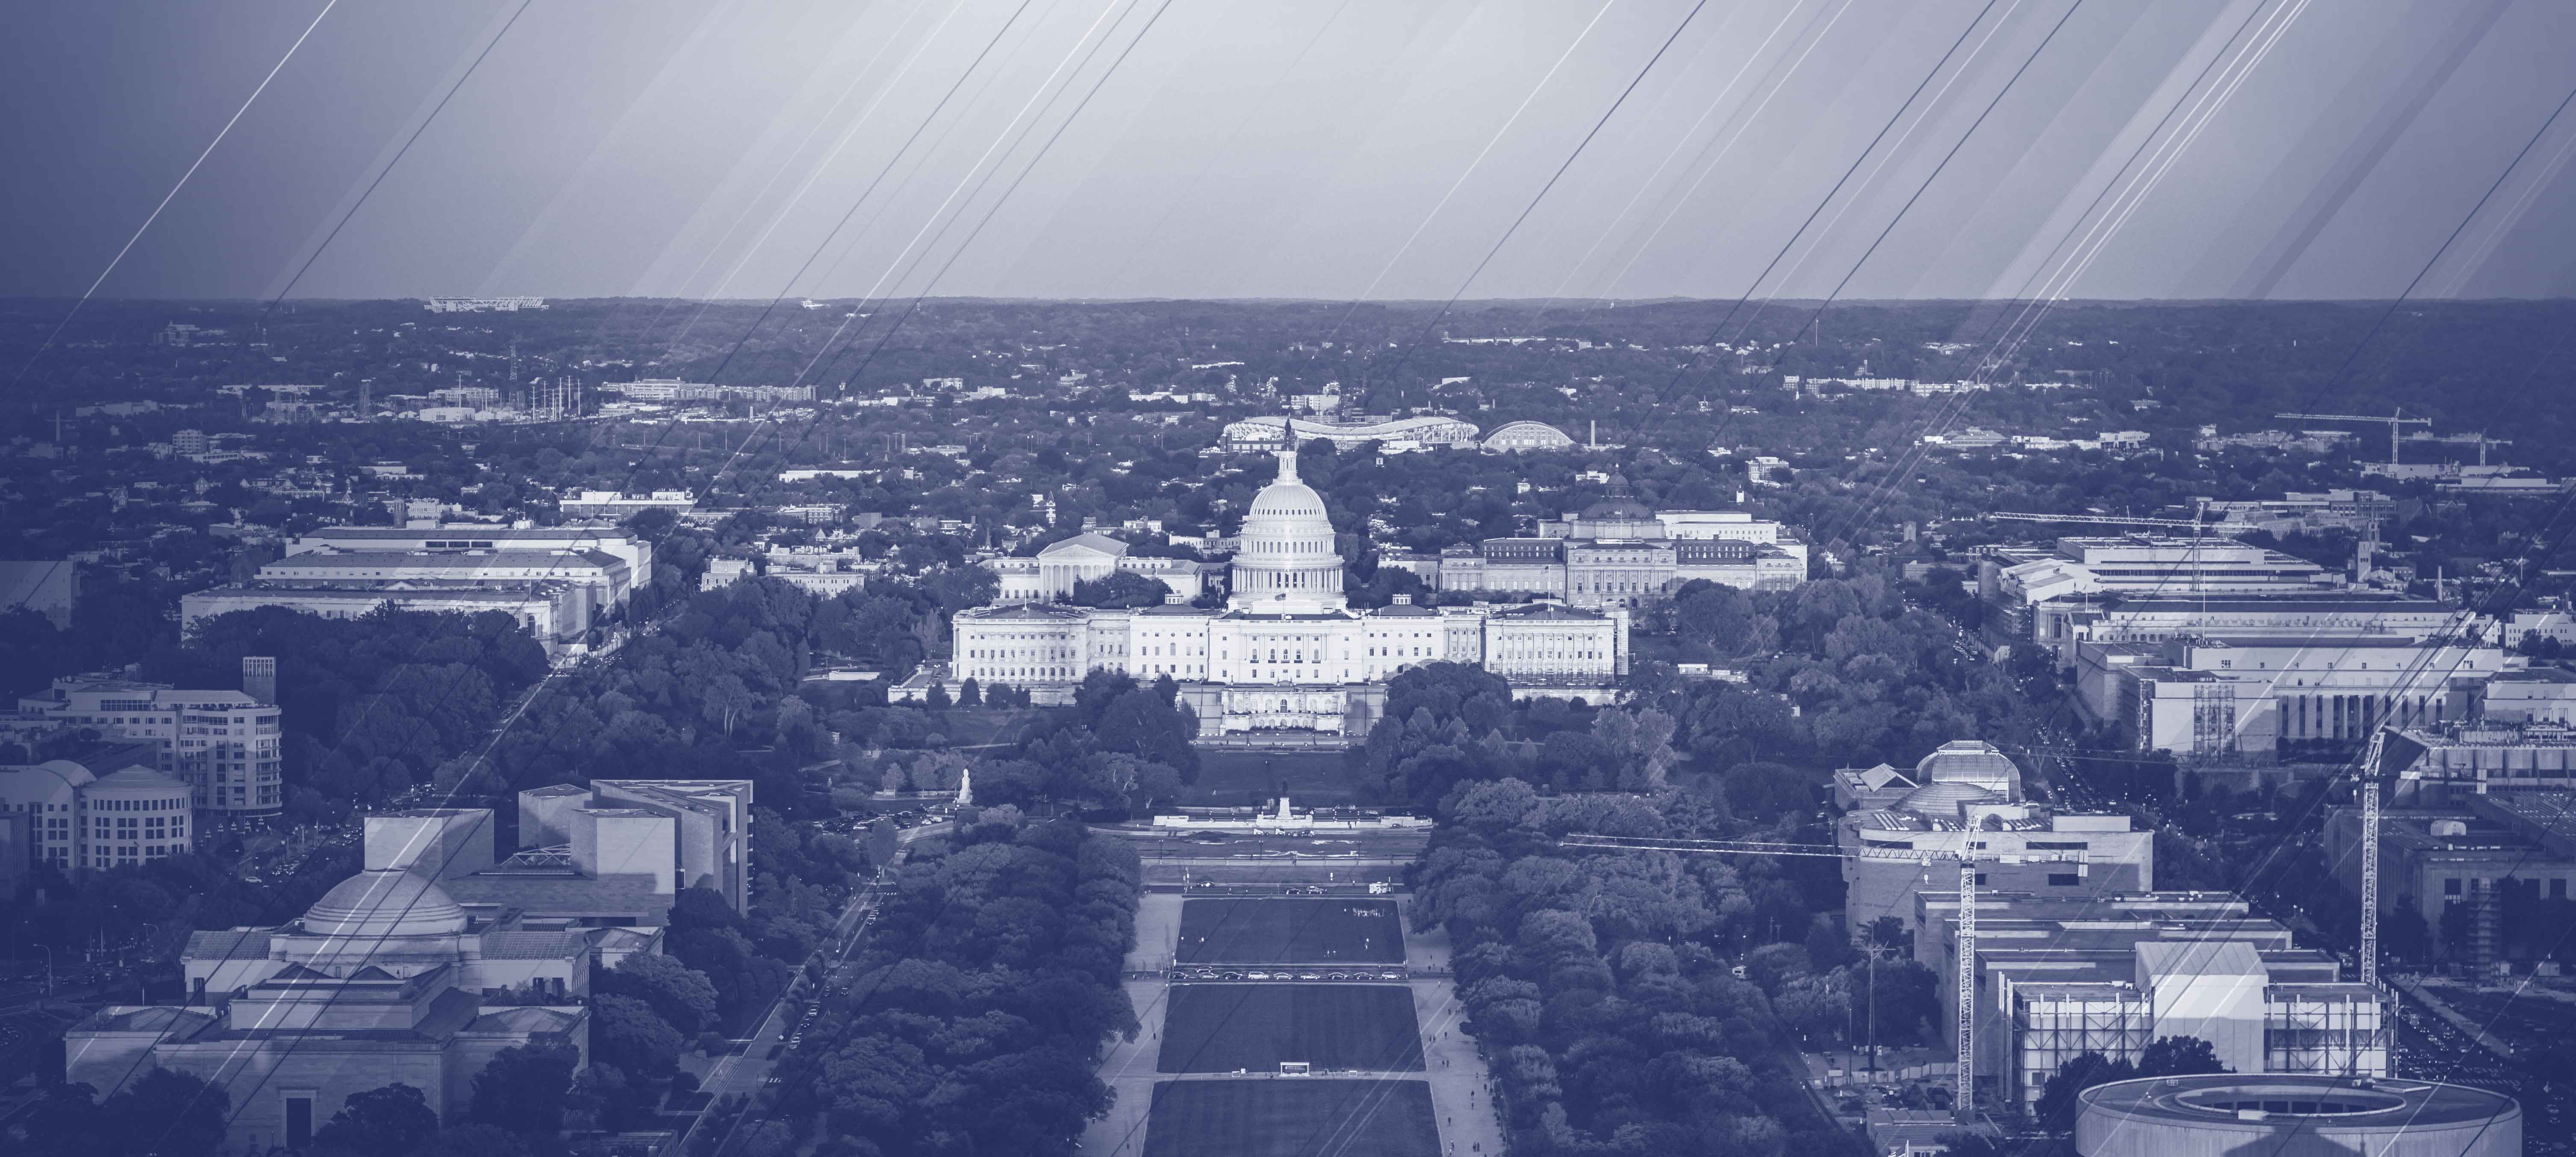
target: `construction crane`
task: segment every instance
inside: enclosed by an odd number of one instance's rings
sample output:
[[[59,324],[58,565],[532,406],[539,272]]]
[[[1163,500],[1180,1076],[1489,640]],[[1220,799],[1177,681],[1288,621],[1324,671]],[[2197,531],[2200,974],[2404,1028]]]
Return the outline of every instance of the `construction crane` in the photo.
[[[1974,1125],[1974,1027],[1977,1010],[1975,949],[1978,864],[2075,863],[2080,876],[2088,870],[2083,851],[2042,851],[2000,852],[1968,847],[1957,849],[1840,848],[1834,845],[1761,841],[1656,839],[1576,833],[1561,837],[1559,846],[1600,850],[1658,851],[1698,854],[1733,854],[1827,858],[1839,860],[1869,859],[1908,862],[1925,866],[1954,861],[1960,868],[1957,960],[1955,1121],[1963,1126]]]
[[[2246,533],[2254,528],[2244,524],[2214,523],[2204,521],[2104,515],[2067,515],[2017,512],[1988,512],[1984,517],[2001,520],[2088,525],[2157,527],[2230,536]]]
[[[2489,465],[2489,448],[2514,445],[2513,440],[2488,437],[2483,431],[2475,434],[2434,435],[2428,430],[2406,436],[2405,441],[2444,445],[2473,445],[2477,448],[2479,466]]]
[[[2378,970],[2381,797],[2379,770],[2386,728],[2375,729],[2361,758],[2361,897],[2359,963],[2359,980],[2366,986],[2376,987]]]
[[[2280,419],[2318,421],[2336,421],[2366,423],[2387,423],[2389,428],[2391,455],[2389,462],[2392,467],[2399,463],[2400,428],[2409,424],[2430,427],[2431,419],[2406,417],[2400,407],[2391,416],[2383,417],[2376,416],[2298,413],[2279,413],[2274,416]]]

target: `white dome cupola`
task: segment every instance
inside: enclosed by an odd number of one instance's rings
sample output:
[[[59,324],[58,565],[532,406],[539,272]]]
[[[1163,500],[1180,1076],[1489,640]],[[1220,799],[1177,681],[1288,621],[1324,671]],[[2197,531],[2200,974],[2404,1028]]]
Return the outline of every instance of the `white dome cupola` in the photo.
[[[1258,612],[1307,613],[1343,610],[1347,604],[1342,591],[1343,561],[1335,549],[1335,534],[1320,494],[1299,480],[1293,448],[1281,452],[1277,478],[1257,494],[1241,527],[1239,547],[1233,563],[1233,587],[1229,603],[1233,609]]]

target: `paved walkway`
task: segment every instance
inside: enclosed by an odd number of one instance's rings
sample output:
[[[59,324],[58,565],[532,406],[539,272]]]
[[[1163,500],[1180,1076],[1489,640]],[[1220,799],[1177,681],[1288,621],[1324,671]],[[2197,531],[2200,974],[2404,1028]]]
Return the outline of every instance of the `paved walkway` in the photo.
[[[1184,897],[1177,893],[1147,893],[1141,897],[1136,921],[1137,941],[1124,963],[1130,973],[1146,973],[1149,978],[1128,979],[1123,985],[1142,1027],[1134,1041],[1113,1041],[1099,1073],[1115,1099],[1107,1116],[1086,1128],[1082,1151],[1089,1157],[1116,1155],[1137,1157],[1144,1151],[1145,1125],[1151,1104],[1169,986],[1159,977],[1176,953]]]
[[[1113,1041],[1099,1074],[1115,1098],[1107,1116],[1091,1123],[1084,1133],[1082,1151],[1087,1157],[1138,1157],[1143,1153],[1154,1085],[1163,1078],[1156,1071],[1169,986],[1160,980],[1129,980],[1123,985],[1143,1026],[1134,1041]]]
[[[1141,896],[1136,921],[1136,945],[1127,956],[1125,966],[1126,971],[1159,973],[1172,965],[1176,955],[1184,897],[1181,893],[1148,891]]]
[[[1457,998],[1454,980],[1445,977],[1417,978],[1409,981],[1422,1037],[1427,1077],[1443,1153],[1490,1157],[1504,1152],[1503,1132],[1490,1095],[1491,1079],[1473,1038],[1462,1028],[1467,1012]],[[1406,964],[1409,969],[1448,969],[1451,947],[1444,929],[1416,934],[1407,923]]]

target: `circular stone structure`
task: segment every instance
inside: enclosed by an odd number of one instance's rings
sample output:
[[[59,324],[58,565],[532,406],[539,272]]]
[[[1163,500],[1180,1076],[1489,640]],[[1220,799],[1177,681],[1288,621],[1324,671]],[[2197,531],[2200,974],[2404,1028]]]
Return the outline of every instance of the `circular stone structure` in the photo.
[[[2513,1099],[2480,1089],[2432,1082],[2293,1074],[2217,1074],[2130,1080],[2099,1085],[2080,1094],[2074,1141],[2078,1157],[2229,1157],[2248,1153],[2269,1157],[2518,1157],[2522,1152],[2522,1111]]]
[[[379,869],[360,872],[336,885],[309,909],[303,920],[304,931],[318,935],[379,938],[388,937],[450,935],[466,931],[469,922],[466,913],[444,890],[425,877],[400,869]]]

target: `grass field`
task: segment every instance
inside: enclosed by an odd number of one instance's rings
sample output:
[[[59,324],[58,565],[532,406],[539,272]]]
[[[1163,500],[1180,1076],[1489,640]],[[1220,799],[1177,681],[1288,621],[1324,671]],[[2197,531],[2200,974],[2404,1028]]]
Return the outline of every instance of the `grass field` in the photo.
[[[1143,1157],[1314,1157],[1317,1153],[1342,1157],[1438,1157],[1439,1140],[1427,1082],[1414,1079],[1388,1082],[1296,1078],[1172,1081],[1155,1086]]]
[[[1310,898],[1192,898],[1184,903],[1176,960],[1182,964],[1400,964],[1404,959],[1402,936],[1393,902],[1336,897]]]
[[[1252,806],[1277,796],[1283,786],[1297,804],[1346,804],[1354,801],[1349,772],[1340,751],[1272,752],[1216,750],[1202,752],[1199,780],[1182,794],[1181,803],[1191,806]]]
[[[1275,1072],[1280,1061],[1305,1061],[1319,1069],[1374,1071],[1421,1071],[1425,1068],[1411,990],[1395,985],[1246,983],[1172,985],[1157,1070],[1166,1073],[1231,1072],[1238,1069]]]

